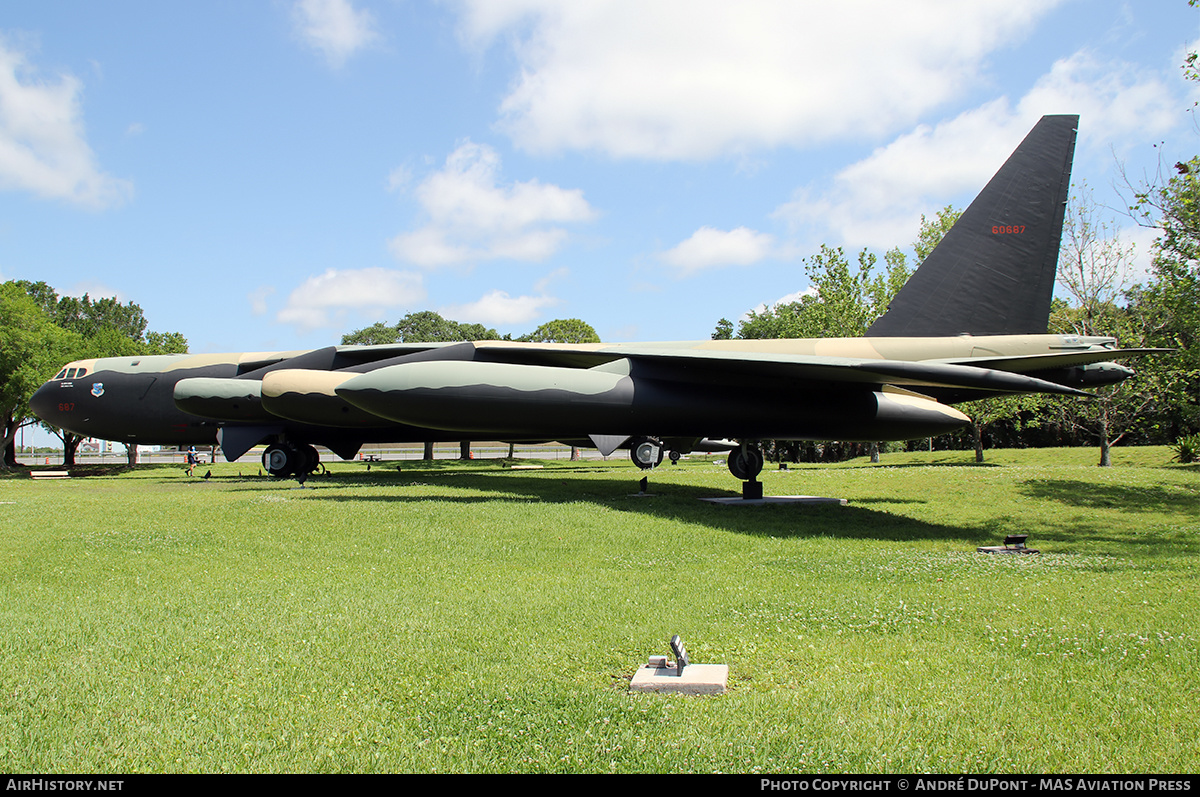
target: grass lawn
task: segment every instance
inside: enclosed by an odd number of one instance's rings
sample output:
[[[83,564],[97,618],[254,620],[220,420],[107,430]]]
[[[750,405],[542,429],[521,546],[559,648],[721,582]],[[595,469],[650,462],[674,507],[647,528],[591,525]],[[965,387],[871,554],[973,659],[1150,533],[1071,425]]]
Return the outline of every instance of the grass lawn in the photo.
[[[1114,468],[1097,469],[1095,450],[995,451],[975,466],[972,452],[885,455],[879,466],[862,462],[763,471],[766,493],[847,497],[849,506],[716,507],[697,498],[738,493],[739,483],[708,459],[663,466],[650,475],[652,497],[636,497],[639,472],[627,461],[546,464],[543,470],[505,470],[498,461],[335,465],[304,487],[257,477],[257,464],[200,465],[194,479],[173,465],[60,481],[0,479],[0,770],[10,772],[277,771],[632,772],[1194,772],[1200,765],[1200,469],[1171,463],[1168,448],[1114,449]],[[718,697],[631,694],[631,674],[678,632],[695,662],[729,664],[730,692]],[[1023,532],[1041,555],[993,556],[974,552]]]

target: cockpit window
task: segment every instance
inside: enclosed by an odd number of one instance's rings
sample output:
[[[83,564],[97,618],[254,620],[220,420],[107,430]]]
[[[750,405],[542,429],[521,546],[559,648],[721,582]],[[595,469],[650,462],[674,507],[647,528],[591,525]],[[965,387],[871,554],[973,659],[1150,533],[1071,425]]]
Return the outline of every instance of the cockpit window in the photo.
[[[89,370],[87,367],[76,367],[64,366],[53,379],[57,380],[81,378],[85,376]]]

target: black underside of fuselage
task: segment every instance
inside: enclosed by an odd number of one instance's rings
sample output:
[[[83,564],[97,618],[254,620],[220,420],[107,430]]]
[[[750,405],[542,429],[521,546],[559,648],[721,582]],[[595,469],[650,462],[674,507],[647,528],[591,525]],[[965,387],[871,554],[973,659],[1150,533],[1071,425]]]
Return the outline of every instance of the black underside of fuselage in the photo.
[[[208,445],[216,443],[219,428],[263,428],[265,435],[281,435],[295,442],[315,444],[341,450],[375,442],[436,442],[458,439],[439,431],[404,427],[380,419],[379,427],[350,429],[310,425],[279,419],[266,424],[230,422],[203,418],[180,411],[174,402],[174,386],[180,380],[197,377],[226,379],[237,377],[237,365],[230,363],[194,368],[142,374],[104,370],[94,371],[82,379],[53,380],[42,385],[30,400],[30,405],[36,415],[49,424],[85,437],[142,445]]]

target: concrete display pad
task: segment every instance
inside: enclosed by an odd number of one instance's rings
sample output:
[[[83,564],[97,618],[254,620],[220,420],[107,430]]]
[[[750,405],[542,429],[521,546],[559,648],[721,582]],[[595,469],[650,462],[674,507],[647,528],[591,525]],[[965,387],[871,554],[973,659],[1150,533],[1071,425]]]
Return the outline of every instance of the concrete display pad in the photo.
[[[646,665],[639,668],[633,678],[630,687],[632,691],[647,692],[669,692],[700,695],[721,694],[726,692],[728,676],[728,665],[706,664],[690,664],[684,668],[682,675],[678,675],[675,667],[657,668]]]
[[[30,471],[31,478],[36,480],[51,479],[65,479],[70,478],[68,471],[35,471]]]
[[[995,554],[1037,554],[1041,552],[1037,549],[1023,548],[1017,548],[1001,546],[990,546],[986,547],[978,547],[976,552]]]
[[[723,497],[703,498],[699,500],[712,503],[735,506],[754,506],[768,504],[834,504],[847,506],[847,499],[811,496],[768,496],[758,499],[748,499],[736,497]]]

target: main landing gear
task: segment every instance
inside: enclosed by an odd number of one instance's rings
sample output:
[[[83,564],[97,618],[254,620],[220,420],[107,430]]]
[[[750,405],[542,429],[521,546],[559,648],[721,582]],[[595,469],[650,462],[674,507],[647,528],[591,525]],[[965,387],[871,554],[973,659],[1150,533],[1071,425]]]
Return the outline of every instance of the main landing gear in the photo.
[[[262,458],[263,469],[272,477],[283,478],[295,476],[302,485],[306,478],[320,467],[320,454],[314,446],[306,444],[299,444],[289,441],[270,444],[264,452]]]
[[[747,443],[743,443],[740,447],[731,451],[727,459],[727,466],[733,476],[743,481],[743,499],[750,500],[759,500],[763,498],[763,484],[756,480],[764,465],[764,457],[759,449]]]

